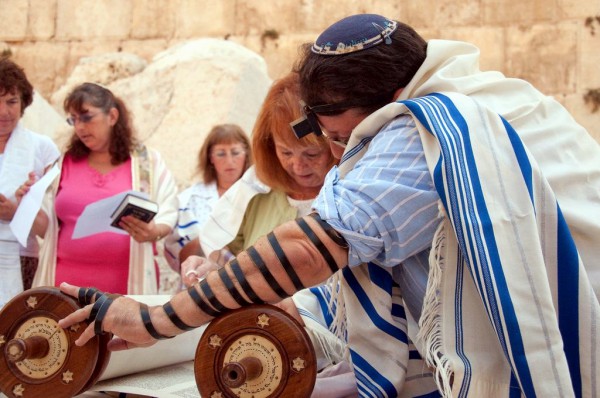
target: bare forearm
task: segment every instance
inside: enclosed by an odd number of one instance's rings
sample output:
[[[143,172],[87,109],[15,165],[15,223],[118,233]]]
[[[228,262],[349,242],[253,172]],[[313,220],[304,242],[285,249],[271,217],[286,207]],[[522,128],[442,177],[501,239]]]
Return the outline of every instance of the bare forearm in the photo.
[[[255,251],[254,258],[250,255],[252,248],[239,254],[237,258],[227,263],[221,272],[226,272],[236,291],[246,301],[240,303],[231,290],[227,287],[218,271],[212,271],[207,274],[205,282],[217,301],[226,309],[234,309],[256,300],[247,293],[248,287],[242,287],[243,282],[238,279],[241,270],[247,284],[262,302],[275,303],[283,300],[282,293],[287,297],[299,290],[282,264],[267,237],[261,237],[253,247]],[[347,263],[347,249],[337,245],[313,219],[306,218],[306,222],[331,254],[334,264],[328,264],[323,255],[294,221],[283,224],[273,231],[276,239],[304,287],[314,286],[324,281],[332,275],[332,267],[341,268]],[[191,326],[199,326],[210,321],[212,317],[200,309],[188,291],[182,291],[171,299],[171,305],[183,322]],[[173,324],[160,307],[151,309],[152,319],[158,331],[166,335],[181,333]],[[280,289],[274,288],[273,283],[268,281],[255,263],[257,254]],[[197,284],[192,287],[212,309],[216,310],[204,293],[203,289]],[[239,267],[238,272],[234,272],[233,267]]]
[[[157,339],[176,335],[204,324],[224,312],[254,303],[277,303],[301,289],[323,282],[347,263],[347,249],[344,241],[326,224],[309,216],[283,224],[271,233],[259,239],[256,244],[240,254],[217,271],[210,271],[204,280],[179,293],[163,306],[148,307],[130,298],[105,296],[102,300],[74,312],[59,322],[61,327],[66,328],[90,318],[93,306],[107,306],[102,316],[94,315],[93,322],[75,343],[81,346],[100,331],[111,332],[120,338],[112,340],[111,349],[131,348],[151,344]],[[60,285],[62,291],[77,298],[86,290],[64,283]]]
[[[32,230],[35,235],[43,238],[46,232],[48,226],[48,222],[49,222],[47,214],[42,210],[40,210],[36,216],[35,218],[32,226]]]

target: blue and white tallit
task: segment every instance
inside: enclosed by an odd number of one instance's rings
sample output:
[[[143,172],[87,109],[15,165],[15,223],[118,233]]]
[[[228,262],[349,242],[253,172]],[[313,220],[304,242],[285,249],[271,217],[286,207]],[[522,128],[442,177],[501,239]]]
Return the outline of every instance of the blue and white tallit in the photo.
[[[514,130],[505,120],[476,101],[461,94],[436,94],[389,105],[371,116],[365,126],[354,131],[341,170],[349,169],[366,149],[369,138],[387,121],[401,113],[409,113],[416,119],[426,156],[441,202],[440,211],[446,216],[436,233],[431,253],[428,291],[421,318],[418,342],[430,365],[435,368],[440,391],[446,396],[475,397],[537,396],[542,397],[594,397],[598,389],[598,370],[600,308],[585,268],[553,192],[537,163]],[[414,377],[424,377],[426,369],[410,374],[411,353],[407,335],[411,333],[401,302],[401,292],[395,293],[388,270],[371,264],[344,269],[339,280],[345,315],[344,333],[347,338],[361,396],[424,396],[412,390]]]
[[[544,397],[591,396],[596,395],[598,371],[596,367],[600,336],[596,328],[600,320],[600,306],[554,194],[539,167],[510,125],[497,115],[466,96],[450,94],[429,96],[404,102],[426,132],[421,135],[428,162],[447,217],[438,232],[432,256],[429,290],[421,325],[429,362],[435,364],[447,390],[453,376],[452,393],[456,396],[510,396],[520,390],[523,395]],[[464,115],[478,115],[465,120]]]

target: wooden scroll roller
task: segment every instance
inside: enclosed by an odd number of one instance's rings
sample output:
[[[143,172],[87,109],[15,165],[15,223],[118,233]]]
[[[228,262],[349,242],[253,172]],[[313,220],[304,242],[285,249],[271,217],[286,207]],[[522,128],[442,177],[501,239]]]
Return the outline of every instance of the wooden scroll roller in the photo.
[[[28,290],[16,296],[4,306],[0,314],[0,391],[10,398],[24,398],[71,397],[87,390],[97,381],[107,364],[110,356],[107,345],[112,336],[108,334],[94,337],[89,343],[81,347],[77,347],[74,342],[87,327],[87,323],[76,324],[66,330],[58,326],[58,321],[81,307],[76,300],[62,293],[57,288],[41,287]]]
[[[316,360],[315,353],[309,338],[302,326],[284,311],[271,305],[254,305],[230,312],[212,321],[204,332],[197,347],[194,365],[196,383],[203,398],[243,398],[310,397],[316,381]]]
[[[228,313],[212,321],[205,330],[196,349],[194,361],[194,377],[202,398],[251,397],[257,398],[310,397],[316,380],[316,359],[312,345],[304,329],[288,314],[276,307],[268,305],[255,305]],[[81,348],[73,344],[89,324],[84,322],[65,329],[58,327],[58,321],[82,306],[78,301],[52,287],[39,287],[23,292],[7,303],[0,312],[0,391],[9,398],[72,397],[85,392],[99,380],[110,359],[107,343],[113,337],[109,334],[96,336]]]

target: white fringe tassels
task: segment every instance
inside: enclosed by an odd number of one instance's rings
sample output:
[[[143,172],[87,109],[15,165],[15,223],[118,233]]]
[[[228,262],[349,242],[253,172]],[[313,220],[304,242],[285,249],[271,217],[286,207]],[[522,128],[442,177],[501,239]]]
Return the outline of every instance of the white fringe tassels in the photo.
[[[435,381],[441,393],[444,397],[452,397],[452,391],[451,381],[453,372],[448,357],[444,356],[443,350],[442,323],[440,291],[442,285],[445,262],[444,256],[447,230],[446,225],[449,221],[442,221],[435,232],[429,259],[430,270],[429,271],[427,287],[424,300],[423,309],[419,322],[419,331],[417,338],[423,342],[425,347],[425,359],[427,364],[435,369]],[[451,230],[450,225],[447,225]]]

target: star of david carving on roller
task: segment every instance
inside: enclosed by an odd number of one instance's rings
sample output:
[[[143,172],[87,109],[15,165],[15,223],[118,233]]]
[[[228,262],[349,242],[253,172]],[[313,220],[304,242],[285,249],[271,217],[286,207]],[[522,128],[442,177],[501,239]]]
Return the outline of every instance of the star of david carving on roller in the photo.
[[[269,316],[263,313],[257,317],[257,325],[261,327],[262,328],[268,327],[270,319]]]
[[[62,378],[63,382],[67,383],[67,384],[73,381],[73,372],[72,372],[68,370],[63,373],[63,377]]]
[[[22,397],[24,392],[25,392],[25,388],[21,385],[23,384],[19,384],[15,386],[13,390],[13,394],[16,396]]]
[[[210,336],[209,341],[209,346],[211,346],[211,348],[216,348],[222,345],[222,339],[217,334],[213,334],[215,335]]]
[[[303,370],[306,366],[306,361],[303,359],[299,357],[296,358],[292,360],[292,368],[297,372],[299,372]]]
[[[38,302],[36,297],[34,296],[30,296],[27,300],[27,304],[30,308],[34,309],[37,306]]]

